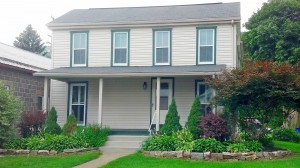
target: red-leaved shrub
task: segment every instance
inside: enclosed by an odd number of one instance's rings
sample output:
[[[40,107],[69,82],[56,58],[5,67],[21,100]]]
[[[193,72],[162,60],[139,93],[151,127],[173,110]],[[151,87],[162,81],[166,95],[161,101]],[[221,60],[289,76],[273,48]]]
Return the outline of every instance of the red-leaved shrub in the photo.
[[[202,131],[202,136],[205,138],[215,138],[220,140],[222,136],[226,135],[228,133],[226,121],[217,115],[216,115],[212,113],[209,113],[207,114],[201,118],[199,126],[201,131]]]
[[[43,112],[22,112],[19,124],[18,125],[19,128],[22,136],[25,137],[31,136],[32,135],[36,135],[40,133],[42,129],[42,127],[46,119],[47,114]]]

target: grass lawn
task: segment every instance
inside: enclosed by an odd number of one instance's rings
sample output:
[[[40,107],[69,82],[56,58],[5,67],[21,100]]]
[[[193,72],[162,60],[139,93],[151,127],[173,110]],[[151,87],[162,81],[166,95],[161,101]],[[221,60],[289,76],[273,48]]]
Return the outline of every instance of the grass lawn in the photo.
[[[99,157],[100,153],[98,152],[87,152],[89,153],[84,153],[71,155],[61,156],[8,156],[0,157],[0,168],[70,168],[72,167]]]
[[[139,153],[133,154],[119,159],[111,162],[106,165],[100,168],[151,168],[155,167],[164,168],[180,168],[184,167],[189,168],[300,168],[300,144],[293,143],[287,142],[282,142],[276,141],[275,144],[276,147],[284,148],[292,150],[296,155],[292,157],[284,159],[279,160],[267,161],[246,161],[224,162],[219,162],[197,161],[190,161],[175,159],[156,158],[150,157],[146,157]]]

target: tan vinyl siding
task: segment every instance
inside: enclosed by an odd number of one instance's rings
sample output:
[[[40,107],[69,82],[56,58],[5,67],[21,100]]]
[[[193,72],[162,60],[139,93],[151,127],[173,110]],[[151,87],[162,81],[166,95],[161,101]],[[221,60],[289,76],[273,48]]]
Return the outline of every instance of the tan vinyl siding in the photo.
[[[109,66],[111,66],[111,31],[108,29],[93,29],[89,31],[89,48],[88,61],[89,67]]]
[[[64,31],[66,30],[61,31],[55,30],[57,31],[53,31],[52,36],[52,54],[53,68],[65,67],[69,67],[70,65],[70,31]]]
[[[174,27],[172,30],[172,65],[174,66],[191,65],[195,65],[196,63],[196,27],[194,26],[188,26],[184,27]]]
[[[61,127],[66,121],[67,114],[68,94],[68,84],[64,82],[62,82],[55,80],[51,80],[50,99],[50,108],[53,107],[56,109],[58,118],[57,122]]]
[[[229,67],[232,67],[233,65],[233,39],[234,41],[233,34],[233,29],[231,25],[230,24],[228,25],[221,25],[217,27],[217,36],[216,47],[217,45],[216,52],[216,64],[225,64]]]
[[[130,66],[152,66],[152,29],[148,28],[136,28],[130,30]]]
[[[88,95],[87,118],[87,124],[99,123],[98,122],[98,105],[99,95],[98,97],[99,89],[99,80],[97,79],[91,79],[93,80],[88,80]]]
[[[150,119],[150,86],[150,78],[122,78],[120,79],[104,79],[103,82],[104,83],[103,90],[103,125],[108,126],[112,129],[147,129],[149,125]],[[142,86],[143,82],[147,82],[148,86],[147,90],[143,90]]]

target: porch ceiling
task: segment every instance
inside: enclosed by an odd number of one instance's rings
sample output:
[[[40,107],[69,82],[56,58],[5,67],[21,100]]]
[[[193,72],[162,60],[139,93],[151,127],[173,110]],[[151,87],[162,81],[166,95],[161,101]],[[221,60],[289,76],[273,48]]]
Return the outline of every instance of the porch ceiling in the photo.
[[[204,75],[210,75],[219,74],[226,69],[226,65],[194,65],[192,66],[140,66],[118,67],[65,67],[52,69],[34,73],[34,76],[43,76],[51,78],[82,78],[108,77],[145,77],[149,76],[150,77],[154,76],[158,77],[171,76],[181,76]]]

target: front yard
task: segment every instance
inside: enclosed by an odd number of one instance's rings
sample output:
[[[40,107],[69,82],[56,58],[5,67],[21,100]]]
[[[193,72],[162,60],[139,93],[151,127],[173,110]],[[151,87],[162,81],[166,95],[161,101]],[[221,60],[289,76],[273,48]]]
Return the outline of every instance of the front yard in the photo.
[[[0,157],[0,167],[3,168],[44,168],[42,167],[49,168],[68,168],[87,162],[96,158],[99,157],[100,153],[98,152],[87,152],[89,153],[84,153],[71,155],[63,156],[8,156]]]
[[[100,168],[145,168],[159,167],[162,168],[179,168],[183,167],[194,168],[212,168],[216,167],[221,168],[234,168],[238,167],[249,168],[262,168],[260,167],[269,168],[274,168],[272,167],[281,168],[298,168],[300,164],[300,144],[296,143],[276,141],[274,146],[291,150],[297,155],[290,158],[278,160],[268,161],[250,161],[218,162],[196,161],[190,161],[174,159],[168,159],[148,157],[144,156],[140,153],[138,153],[121,158],[110,163]]]

